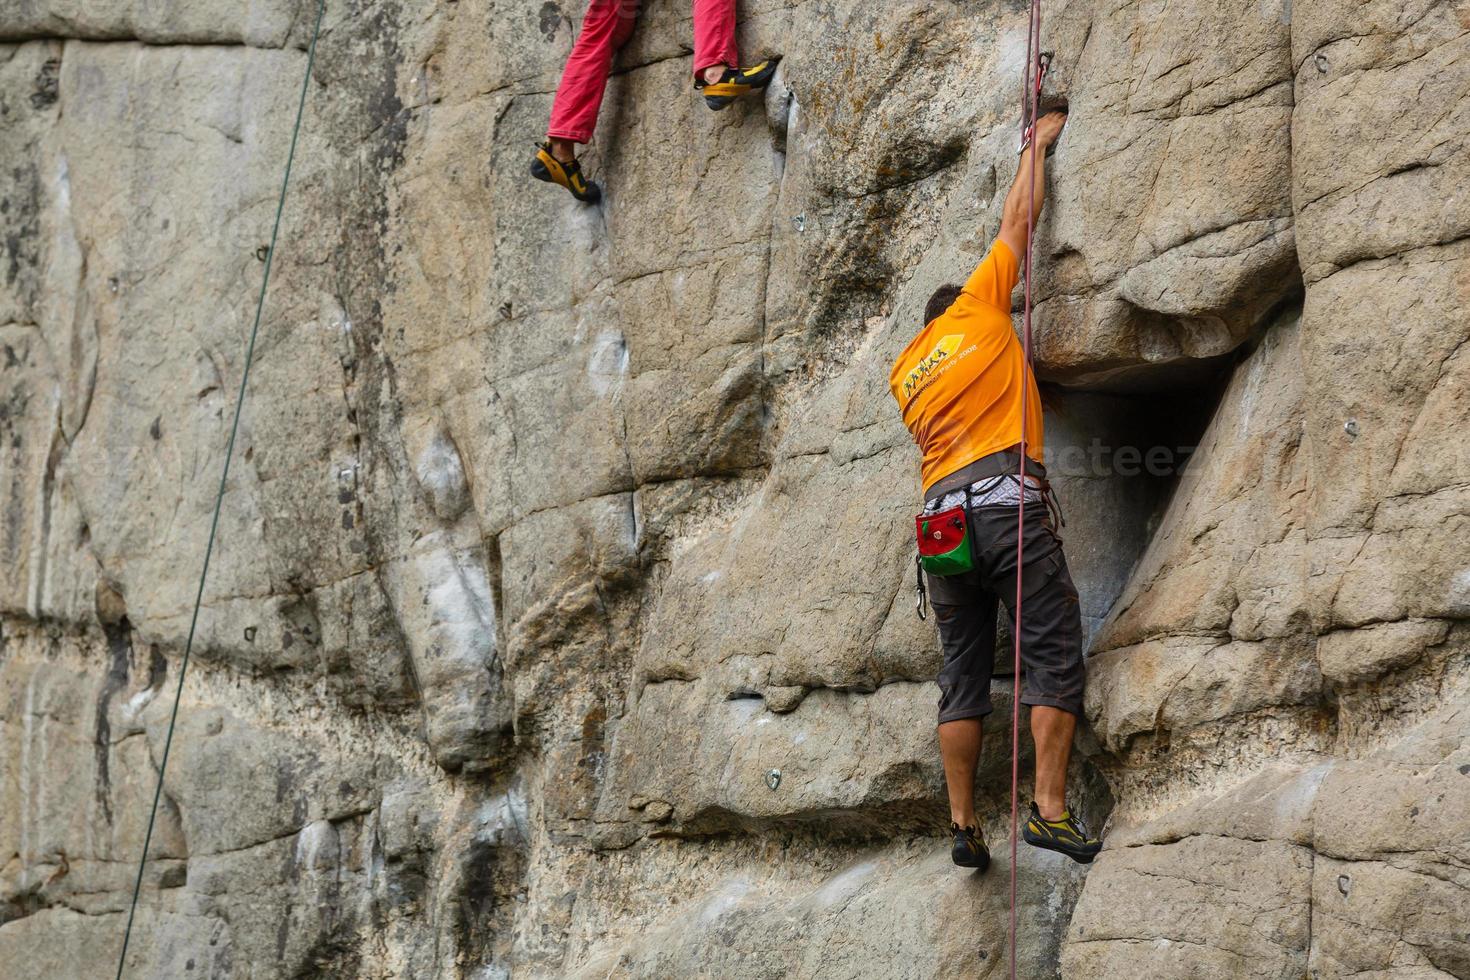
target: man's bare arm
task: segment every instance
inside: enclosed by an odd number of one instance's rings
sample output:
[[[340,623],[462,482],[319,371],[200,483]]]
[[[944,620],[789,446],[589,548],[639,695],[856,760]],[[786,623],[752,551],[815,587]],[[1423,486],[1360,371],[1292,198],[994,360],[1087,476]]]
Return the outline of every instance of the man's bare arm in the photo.
[[[1035,195],[1031,223],[1033,227],[1038,219],[1045,199],[1045,162],[1046,150],[1058,137],[1067,118],[1064,112],[1056,111],[1042,116],[1036,124],[1034,137],[1021,156],[1016,176],[1004,202],[1001,226],[998,237],[1007,244],[1020,263],[1023,259],[1027,232],[1027,207],[1031,199],[1031,167],[1035,167]]]

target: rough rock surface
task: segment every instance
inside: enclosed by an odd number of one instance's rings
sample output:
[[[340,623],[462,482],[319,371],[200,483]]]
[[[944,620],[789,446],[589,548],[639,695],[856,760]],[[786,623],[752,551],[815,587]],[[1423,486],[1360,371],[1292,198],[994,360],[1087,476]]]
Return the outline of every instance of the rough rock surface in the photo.
[[[936,639],[912,614],[908,532],[919,467],[883,384],[935,284],[963,277],[988,247],[1013,169],[1026,12],[1018,2],[751,1],[740,4],[742,49],[787,56],[768,96],[713,116],[690,93],[689,5],[647,0],[585,158],[608,190],[603,206],[583,209],[524,173],[582,9],[576,2],[329,2],[235,463],[146,874],[129,977],[977,977],[1004,973],[1009,679],[1000,678],[982,766],[982,811],[998,863],[979,879],[948,867],[933,719]],[[1463,0],[1048,0],[1043,31],[1057,61],[1046,99],[1070,106],[1038,240],[1037,366],[1049,386],[1048,440],[1093,656],[1073,801],[1110,838],[1090,869],[1021,848],[1022,976],[1470,978],[1470,315],[1470,5]],[[315,8],[302,0],[180,4],[12,0],[0,15],[0,958],[39,978],[96,977],[114,968],[156,774]]]

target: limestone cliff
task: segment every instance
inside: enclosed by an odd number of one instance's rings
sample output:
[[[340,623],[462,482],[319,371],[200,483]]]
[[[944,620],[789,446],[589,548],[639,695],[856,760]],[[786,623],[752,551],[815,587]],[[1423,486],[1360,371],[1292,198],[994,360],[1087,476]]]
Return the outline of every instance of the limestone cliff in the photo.
[[[749,0],[740,5],[743,50],[787,55],[768,97],[713,115],[691,93],[688,3],[649,0],[616,72],[588,162],[607,187],[604,205],[587,209],[525,175],[582,8],[573,0],[329,0],[236,459],[130,958],[129,977],[985,977],[1003,973],[1006,854],[983,879],[949,867],[933,722],[937,641],[912,612],[910,527],[919,461],[883,384],[935,284],[965,276],[992,239],[1014,162],[1026,12],[1016,0]],[[1022,848],[1022,974],[1031,977],[1470,977],[1470,152],[1470,2],[1458,0],[1047,0],[1042,30],[1057,60],[1046,97],[1070,106],[1038,239],[1038,370],[1050,387],[1047,432],[1093,656],[1075,802],[1110,843],[1090,870]],[[148,810],[315,7],[304,0],[9,0],[0,14],[0,961],[41,979],[112,975]],[[1009,747],[1000,711],[981,764],[987,835],[1004,843]]]

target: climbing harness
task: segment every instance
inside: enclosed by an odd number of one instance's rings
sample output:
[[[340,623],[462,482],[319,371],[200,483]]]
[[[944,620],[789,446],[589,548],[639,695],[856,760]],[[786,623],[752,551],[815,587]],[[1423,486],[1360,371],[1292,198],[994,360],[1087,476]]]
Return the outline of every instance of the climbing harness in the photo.
[[[206,547],[185,645],[180,662],[179,673],[141,854],[116,974],[117,980],[123,977],[130,940],[177,719],[179,706],[193,643],[218,525],[252,360],[274,257],[293,162],[325,7],[325,0],[319,0],[316,20],[309,48],[298,107],[269,244],[264,256],[265,266],[254,319],[245,352],[241,378]]]
[[[1021,493],[1017,508],[1016,584],[1012,638],[1013,643],[1010,859],[1009,897],[1009,971],[1011,980],[1017,979],[1017,892],[1020,693],[1022,683],[1021,632],[1023,592],[1025,493]],[[1040,53],[1040,0],[1030,0],[1026,55],[1023,62],[1022,117],[1022,146],[1033,136],[1038,118],[1042,83],[1050,59]],[[1023,355],[1026,368],[1030,370],[1032,333],[1032,278],[1034,237],[1036,161],[1034,151],[1030,163],[1026,243],[1024,260]],[[1024,481],[1027,440],[1029,399],[1023,395],[1021,400],[1019,481]]]

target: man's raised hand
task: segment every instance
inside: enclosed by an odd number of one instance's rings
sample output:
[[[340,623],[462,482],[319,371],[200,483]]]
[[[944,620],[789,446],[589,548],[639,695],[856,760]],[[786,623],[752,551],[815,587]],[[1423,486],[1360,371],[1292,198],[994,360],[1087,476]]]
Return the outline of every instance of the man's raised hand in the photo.
[[[1014,182],[1005,199],[998,238],[1003,241],[1015,256],[1022,256],[1026,243],[1028,225],[1034,227],[1039,217],[1045,197],[1045,152],[1057,139],[1067,119],[1067,114],[1062,111],[1053,111],[1042,116],[1035,122],[1033,142],[1022,152]],[[1028,223],[1028,204],[1031,212]],[[1040,153],[1034,152],[1039,145]]]
[[[1059,110],[1047,113],[1039,118],[1036,124],[1035,137],[1042,147],[1048,147],[1054,143],[1058,137],[1067,120],[1067,113]]]

